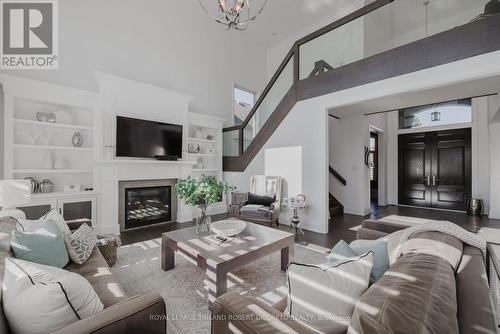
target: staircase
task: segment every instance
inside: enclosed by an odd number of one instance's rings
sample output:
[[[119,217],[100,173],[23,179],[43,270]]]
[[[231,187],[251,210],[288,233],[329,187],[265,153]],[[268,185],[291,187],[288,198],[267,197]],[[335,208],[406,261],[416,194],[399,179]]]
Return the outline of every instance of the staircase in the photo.
[[[330,219],[333,219],[333,217],[343,216],[344,212],[344,207],[330,192],[329,197],[329,207]]]
[[[343,216],[344,212],[344,207],[341,202],[330,193],[329,194],[329,207],[330,219],[331,223],[334,217]],[[334,169],[330,166],[329,165],[329,170],[330,174],[338,180],[343,186],[347,186],[347,181]]]
[[[409,0],[375,0],[369,4],[295,42],[266,87],[253,108],[242,124],[223,129],[224,147],[223,170],[230,172],[243,172],[256,156],[297,102],[335,92],[437,66],[495,51],[500,50],[500,14],[455,27],[451,29],[363,59],[349,59],[347,64],[336,67],[324,60],[332,55],[318,55],[317,60],[307,60],[302,51],[313,42],[318,43],[318,38],[330,34],[338,33],[337,29],[359,23],[366,16],[389,4],[395,5]],[[333,44],[328,50],[333,52],[338,51]]]

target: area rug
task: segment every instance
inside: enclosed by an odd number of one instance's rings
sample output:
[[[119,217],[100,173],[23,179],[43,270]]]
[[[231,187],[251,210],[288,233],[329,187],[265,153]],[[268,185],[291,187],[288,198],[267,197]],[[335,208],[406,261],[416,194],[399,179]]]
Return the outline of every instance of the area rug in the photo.
[[[211,314],[208,308],[206,278],[204,271],[187,261],[183,256],[175,254],[176,267],[168,271],[163,271],[160,266],[160,251],[161,239],[159,238],[124,246],[118,248],[118,261],[112,268],[112,272],[116,275],[127,295],[131,296],[154,291],[158,291],[165,300],[168,317],[167,324],[167,333],[176,333],[206,334],[210,333],[210,320]],[[272,304],[286,295],[285,282],[285,273],[280,270],[280,253],[276,252],[236,270],[228,275],[228,291],[236,291],[255,296],[270,304]],[[294,260],[302,262],[318,264],[324,262],[326,254],[324,253],[325,249],[309,246],[295,245]]]

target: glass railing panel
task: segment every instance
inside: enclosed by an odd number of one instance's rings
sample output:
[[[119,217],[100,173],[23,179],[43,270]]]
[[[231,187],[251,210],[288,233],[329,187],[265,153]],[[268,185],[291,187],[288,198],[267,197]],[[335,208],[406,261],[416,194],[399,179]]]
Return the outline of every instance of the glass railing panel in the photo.
[[[293,58],[291,58],[286,65],[271,88],[266,95],[246,126],[243,131],[243,145],[245,151],[246,149],[253,139],[258,133],[282,100],[292,86],[293,84]]]
[[[483,13],[485,4],[490,0],[471,1],[467,0],[434,0],[426,1],[404,0],[396,0],[325,34],[299,46],[299,76],[301,80],[307,78],[314,69],[317,61],[324,60],[334,69],[354,62],[445,31],[470,22]]]
[[[362,18],[357,19],[335,29],[306,43],[299,46],[299,80],[305,79],[310,76],[311,72],[315,69],[316,62],[323,60],[334,68],[359,60],[363,58],[363,37],[364,31]],[[355,11],[364,5],[359,5],[352,10]]]
[[[232,131],[223,132],[223,156],[239,156],[240,152],[239,151],[239,130],[237,129]]]

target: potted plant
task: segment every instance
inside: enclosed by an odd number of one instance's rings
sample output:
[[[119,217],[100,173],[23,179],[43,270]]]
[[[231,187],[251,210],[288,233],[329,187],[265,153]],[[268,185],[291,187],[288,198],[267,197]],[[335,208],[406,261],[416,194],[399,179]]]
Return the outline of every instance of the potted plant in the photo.
[[[196,232],[199,234],[206,234],[210,232],[210,228],[211,218],[209,210],[210,205],[221,201],[222,196],[224,193],[234,189],[234,188],[227,183],[222,181],[218,181],[214,176],[204,176],[198,180],[188,176],[187,178],[179,180],[176,185],[176,191],[179,198],[183,200],[186,204],[199,208],[198,214],[193,215],[196,225]]]

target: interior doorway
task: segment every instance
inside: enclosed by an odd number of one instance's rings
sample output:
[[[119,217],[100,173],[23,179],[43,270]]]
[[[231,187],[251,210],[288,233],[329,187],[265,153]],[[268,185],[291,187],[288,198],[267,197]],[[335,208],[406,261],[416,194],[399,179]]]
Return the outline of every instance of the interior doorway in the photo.
[[[370,203],[371,211],[374,212],[378,208],[379,192],[379,176],[378,178],[379,170],[379,133],[372,131],[370,133],[370,137],[368,161],[370,182]]]

